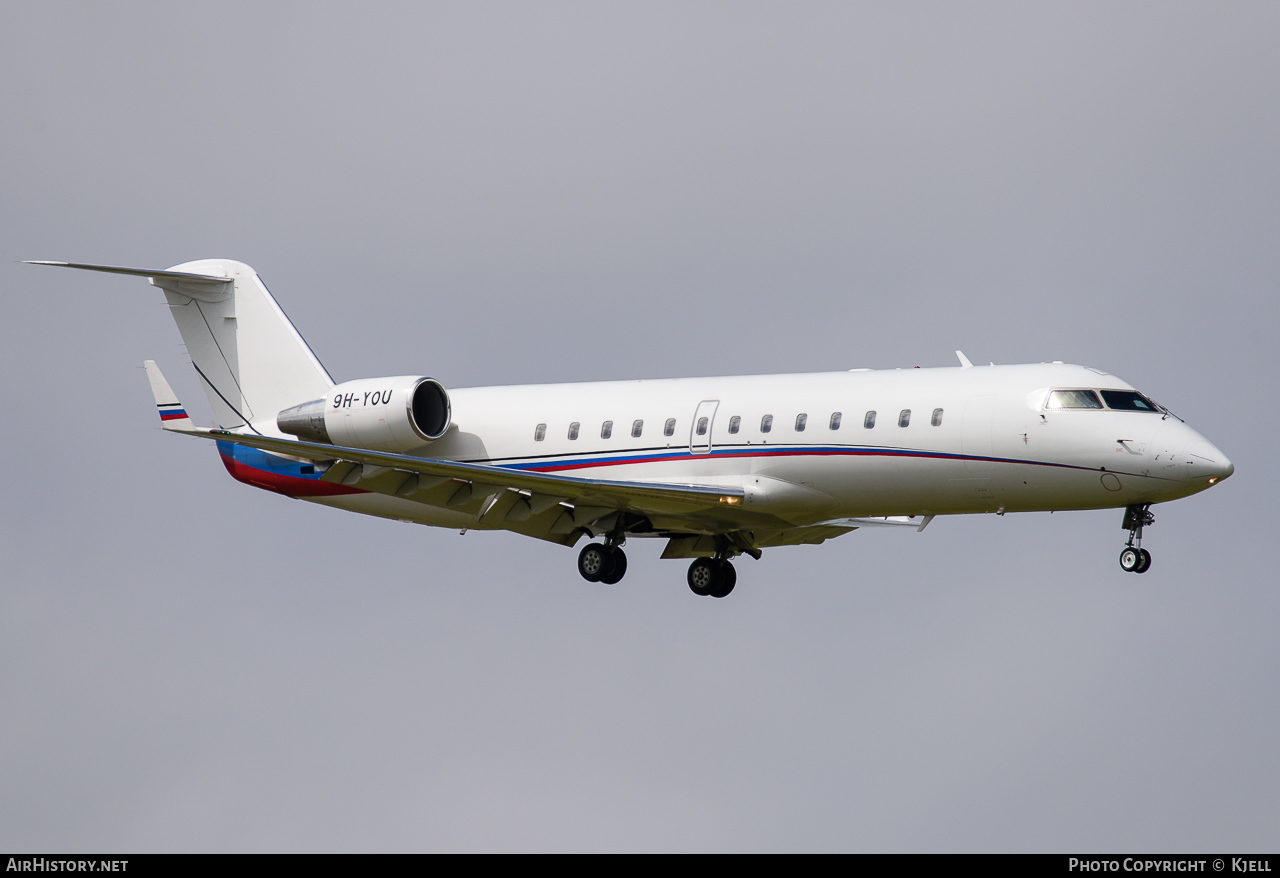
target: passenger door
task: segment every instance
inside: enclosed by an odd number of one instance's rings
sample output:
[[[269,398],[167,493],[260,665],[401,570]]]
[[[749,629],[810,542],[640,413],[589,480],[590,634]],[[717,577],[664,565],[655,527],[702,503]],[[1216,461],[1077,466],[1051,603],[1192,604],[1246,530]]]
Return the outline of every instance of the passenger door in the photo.
[[[706,454],[710,452],[712,447],[712,431],[715,413],[718,407],[718,400],[703,400],[696,408],[692,422],[690,440],[690,453],[695,454]]]

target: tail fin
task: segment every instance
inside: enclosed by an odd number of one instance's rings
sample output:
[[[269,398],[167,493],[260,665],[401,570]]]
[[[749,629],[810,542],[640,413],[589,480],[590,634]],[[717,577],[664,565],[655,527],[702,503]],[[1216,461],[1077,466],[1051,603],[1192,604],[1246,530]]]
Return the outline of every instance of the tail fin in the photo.
[[[163,375],[155,361],[146,359],[144,366],[156,403],[162,427],[166,430],[181,432],[188,432],[194,430],[195,426],[181,403]]]
[[[164,292],[172,314],[203,384],[218,423],[227,430],[247,425],[259,432],[279,436],[276,420],[278,411],[326,395],[334,382],[251,267],[228,259],[207,259],[181,264],[166,270],[135,269],[72,263],[39,263],[146,277]]]

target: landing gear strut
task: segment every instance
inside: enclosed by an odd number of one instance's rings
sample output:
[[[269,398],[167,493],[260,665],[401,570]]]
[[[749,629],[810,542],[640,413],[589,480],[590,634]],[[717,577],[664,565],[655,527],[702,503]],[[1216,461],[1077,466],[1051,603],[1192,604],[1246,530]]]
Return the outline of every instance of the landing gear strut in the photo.
[[[1129,505],[1125,511],[1122,527],[1129,531],[1129,539],[1119,558],[1120,567],[1127,572],[1144,573],[1150,568],[1152,559],[1150,552],[1141,547],[1143,528],[1154,523],[1154,516],[1149,510],[1149,504]]]
[[[735,587],[737,578],[734,566],[727,558],[704,558],[695,559],[690,566],[687,577],[688,585],[695,595],[720,598],[726,597]]]
[[[627,557],[620,547],[607,543],[588,543],[580,553],[578,560],[578,569],[583,578],[590,582],[599,582],[610,585],[618,583],[624,577],[627,567]]]

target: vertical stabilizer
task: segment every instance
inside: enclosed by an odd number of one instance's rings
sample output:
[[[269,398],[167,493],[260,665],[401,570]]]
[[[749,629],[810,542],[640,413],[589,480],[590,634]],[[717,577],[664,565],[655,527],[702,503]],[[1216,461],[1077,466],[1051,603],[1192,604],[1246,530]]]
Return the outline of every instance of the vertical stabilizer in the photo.
[[[204,259],[159,270],[57,262],[38,263],[103,272],[141,276],[162,289],[194,365],[201,378],[218,424],[227,430],[248,426],[262,434],[281,435],[275,423],[278,411],[325,396],[334,383],[250,265],[227,259]]]
[[[207,259],[174,266],[168,271],[224,278],[231,282],[225,292],[211,296],[190,288],[183,282],[157,276],[152,283],[163,288],[171,310],[219,422],[225,429],[249,424],[261,433],[277,434],[276,417],[278,411],[325,395],[333,384],[327,373],[251,267],[233,260]]]

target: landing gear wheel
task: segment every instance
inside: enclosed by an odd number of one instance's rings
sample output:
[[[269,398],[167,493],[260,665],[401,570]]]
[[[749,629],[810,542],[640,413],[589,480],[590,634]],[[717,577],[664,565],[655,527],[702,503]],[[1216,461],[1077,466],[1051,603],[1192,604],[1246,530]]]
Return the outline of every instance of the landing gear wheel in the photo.
[[[1140,559],[1137,567],[1134,568],[1134,572],[1141,574],[1146,572],[1151,566],[1151,553],[1145,549],[1139,549]]]
[[[1151,553],[1140,547],[1144,529],[1154,523],[1154,516],[1149,509],[1150,504],[1136,504],[1126,507],[1122,527],[1129,532],[1128,542],[1120,557],[1120,565],[1126,572],[1145,573],[1151,566]]]
[[[578,569],[583,578],[590,582],[599,582],[612,573],[613,569],[613,553],[606,544],[590,543],[583,548],[578,558]]]
[[[607,574],[601,576],[599,580],[603,584],[612,585],[618,583],[623,577],[627,569],[627,559],[625,554],[621,548],[614,547],[611,551],[612,561],[612,570]]]
[[[736,584],[736,570],[730,561],[725,560],[718,563],[717,581],[708,592],[712,597],[723,598],[729,595],[733,590]]]
[[[710,595],[719,578],[717,563],[711,558],[698,558],[693,561],[688,570],[687,579],[688,584],[693,593],[700,596]]]

